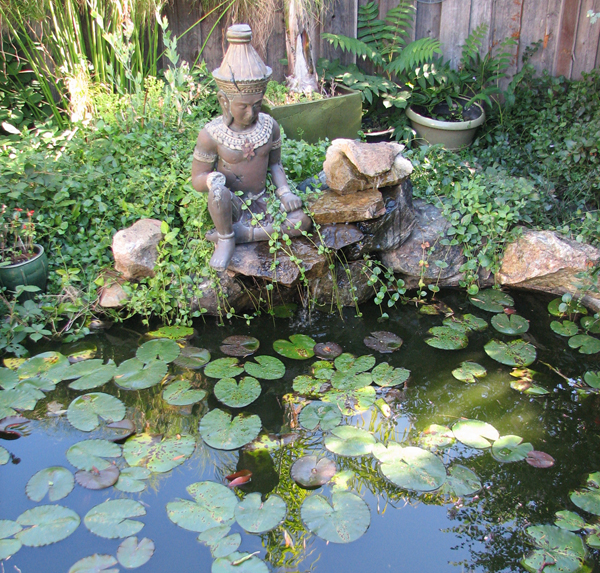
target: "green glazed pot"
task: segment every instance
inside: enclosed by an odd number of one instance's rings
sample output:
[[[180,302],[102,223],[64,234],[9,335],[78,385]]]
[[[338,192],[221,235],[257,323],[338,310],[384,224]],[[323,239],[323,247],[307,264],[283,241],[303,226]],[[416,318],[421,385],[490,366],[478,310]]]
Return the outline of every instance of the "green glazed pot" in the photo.
[[[14,292],[19,285],[32,286],[36,286],[45,292],[48,274],[48,261],[43,246],[35,244],[34,249],[35,254],[32,258],[20,263],[0,267],[0,286],[6,287],[8,291]],[[25,300],[31,298],[31,293],[23,293],[21,300]]]

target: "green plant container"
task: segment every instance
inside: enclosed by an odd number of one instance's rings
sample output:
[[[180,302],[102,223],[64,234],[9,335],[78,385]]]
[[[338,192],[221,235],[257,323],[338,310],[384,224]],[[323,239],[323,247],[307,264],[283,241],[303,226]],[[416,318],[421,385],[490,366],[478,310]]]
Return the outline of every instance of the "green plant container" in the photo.
[[[342,88],[336,88],[340,91],[340,95],[320,100],[277,106],[272,106],[263,101],[262,111],[271,115],[283,129],[288,138],[296,140],[303,140],[309,143],[315,143],[319,140],[327,138],[331,140],[338,138],[355,139],[361,127],[362,115],[362,97],[359,92]]]
[[[35,244],[34,249],[35,255],[30,259],[20,263],[0,267],[0,286],[5,287],[9,292],[14,292],[19,285],[30,286],[36,286],[40,288],[42,292],[46,290],[47,279],[48,275],[48,261],[43,246]],[[19,300],[26,300],[32,298],[33,293],[23,293]]]

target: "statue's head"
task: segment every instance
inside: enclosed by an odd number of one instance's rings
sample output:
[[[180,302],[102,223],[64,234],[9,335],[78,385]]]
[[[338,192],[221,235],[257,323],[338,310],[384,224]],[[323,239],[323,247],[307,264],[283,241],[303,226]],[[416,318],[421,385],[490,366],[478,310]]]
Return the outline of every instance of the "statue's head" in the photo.
[[[229,46],[220,67],[212,73],[219,88],[218,97],[223,113],[225,122],[228,126],[233,122],[240,126],[247,127],[257,120],[264,94],[269,80],[272,74],[271,68],[266,66],[250,43],[252,36],[251,27],[245,24],[239,24],[228,27],[227,36]]]

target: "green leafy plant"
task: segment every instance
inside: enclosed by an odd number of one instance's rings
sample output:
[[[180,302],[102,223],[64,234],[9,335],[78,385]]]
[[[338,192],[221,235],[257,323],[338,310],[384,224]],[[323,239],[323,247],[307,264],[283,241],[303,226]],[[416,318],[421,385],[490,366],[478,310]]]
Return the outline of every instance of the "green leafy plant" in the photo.
[[[21,219],[24,210],[16,207],[12,215],[8,215],[6,205],[2,205],[0,212],[0,266],[8,264],[14,264],[25,261],[31,258],[34,254],[35,225],[33,221],[34,210],[25,211],[26,219]]]

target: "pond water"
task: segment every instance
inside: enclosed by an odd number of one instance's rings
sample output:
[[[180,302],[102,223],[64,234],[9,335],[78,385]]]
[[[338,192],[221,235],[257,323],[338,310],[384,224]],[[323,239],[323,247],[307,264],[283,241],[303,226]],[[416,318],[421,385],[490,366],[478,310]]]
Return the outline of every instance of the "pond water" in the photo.
[[[460,292],[440,292],[446,314],[425,315],[409,304],[388,310],[389,320],[381,321],[378,307],[363,308],[363,317],[347,309],[342,316],[314,313],[288,319],[256,318],[249,326],[241,323],[217,327],[213,318],[195,325],[195,337],[186,343],[210,351],[212,362],[226,355],[219,349],[224,339],[235,334],[257,337],[261,347],[252,356],[238,359],[240,364],[273,355],[286,366],[282,378],[267,380],[279,366],[274,362],[256,374],[261,395],[245,408],[227,407],[216,398],[214,388],[221,376],[205,374],[206,367],[192,370],[170,362],[169,373],[174,376],[144,390],[127,390],[113,382],[81,391],[68,387],[75,378],[59,381],[33,409],[18,412],[30,419],[23,436],[0,444],[12,456],[0,469],[0,520],[17,520],[26,531],[25,511],[44,505],[63,505],[82,519],[66,539],[41,547],[29,541],[2,563],[2,572],[66,572],[83,557],[99,554],[115,557],[124,537],[151,538],[155,554],[138,571],[366,571],[416,572],[523,571],[520,559],[534,548],[525,531],[531,525],[554,524],[556,511],[569,510],[582,516],[590,527],[599,519],[574,504],[569,494],[583,489],[589,474],[600,470],[600,395],[574,387],[582,383],[584,373],[600,371],[600,354],[582,354],[569,346],[569,337],[558,335],[549,325],[553,321],[573,320],[582,333],[580,316],[558,318],[547,313],[550,297],[512,293],[516,314],[531,322],[528,331],[518,336],[499,333],[490,323],[494,314],[476,307]],[[31,501],[25,486],[39,470],[60,465],[74,475],[76,457],[66,451],[82,440],[107,437],[106,429],[79,430],[88,420],[84,404],[78,414],[72,403],[80,395],[99,392],[118,398],[138,431],[111,460],[123,472],[127,465],[165,469],[160,461],[176,466],[167,472],[152,472],[139,486],[142,492],[127,493],[111,487],[93,491],[76,484],[64,499]],[[275,353],[273,343],[297,334],[309,335],[316,343],[331,342],[357,357],[371,355],[376,363],[409,370],[396,372],[399,382],[394,388],[372,385],[373,392],[347,390],[338,402],[331,402],[331,392],[319,396],[335,405],[320,412],[343,411],[337,427],[309,430],[308,416],[302,415],[310,400],[293,390],[301,387],[298,376],[313,375],[317,358],[297,360]],[[492,339],[503,342],[521,338],[537,352],[532,382],[549,393],[532,396],[511,387],[513,368],[492,359],[483,348]],[[115,326],[87,338],[83,344],[97,350],[93,358],[118,365],[132,358],[148,337],[131,325]],[[487,322],[485,330],[468,332],[468,347],[450,352],[425,344],[430,327],[440,326],[451,311],[456,317],[469,313]],[[335,461],[337,474],[331,482],[315,489],[302,488],[290,477],[290,468],[300,457],[313,455]],[[224,498],[236,519],[212,509],[211,519],[185,488],[199,482],[228,483],[226,477],[240,470],[252,471],[251,480],[223,493],[228,488],[207,489],[206,504]],[[235,449],[236,431],[227,436],[218,420],[204,417],[222,410],[249,424],[245,435],[252,439],[260,422],[260,435],[255,443]],[[191,406],[168,405],[161,392],[182,377],[207,395]],[[111,521],[122,508],[116,505],[94,520],[88,512],[106,500],[136,500],[131,518],[144,524],[122,531],[119,519]],[[198,542],[198,533],[227,519],[228,537],[218,545],[220,535],[211,527],[209,535],[217,556],[241,539],[238,551],[256,555],[215,559],[207,542]],[[137,439],[161,434],[181,447],[151,463]],[[389,331],[404,339],[400,349],[386,354],[366,347],[363,341],[372,331]],[[365,359],[364,369],[349,359],[334,366],[340,373],[335,386],[358,388],[357,371],[373,368],[372,359]],[[433,424],[454,428],[444,430],[452,442],[444,447],[432,447],[420,434]],[[473,384],[458,380],[451,372],[468,360],[487,370]],[[518,447],[518,439],[506,448],[472,447],[482,438],[489,446],[501,436],[519,436],[532,446]],[[556,463],[545,469],[528,464],[526,458],[529,449],[549,454]],[[454,425],[462,420],[476,420],[494,426],[483,438],[468,423],[464,434]],[[392,442],[431,453],[419,459],[397,457]],[[339,511],[329,516],[306,499],[337,500]],[[454,467],[466,466],[471,486],[449,479]],[[285,503],[285,519],[277,518],[275,508],[262,513],[269,499]],[[124,570],[106,556],[106,566],[73,568],[73,571]],[[247,532],[273,516],[275,528],[264,534]],[[68,345],[34,348],[31,355],[54,349],[68,355],[76,348]],[[550,563],[551,552],[536,566],[547,572],[559,570]],[[318,390],[327,389],[335,378],[319,374]],[[14,532],[3,535],[0,521],[0,553],[7,550],[1,539],[19,539]],[[366,432],[348,437],[339,429],[350,425]],[[48,527],[49,538],[66,526],[63,520]],[[597,567],[595,549],[587,549],[589,567]],[[60,413],[71,405],[69,415],[47,415],[49,405]],[[251,492],[261,493],[253,514]],[[225,401],[233,399],[227,389],[216,393]],[[226,450],[217,447],[220,439],[230,439]],[[121,368],[121,386],[130,375]]]

